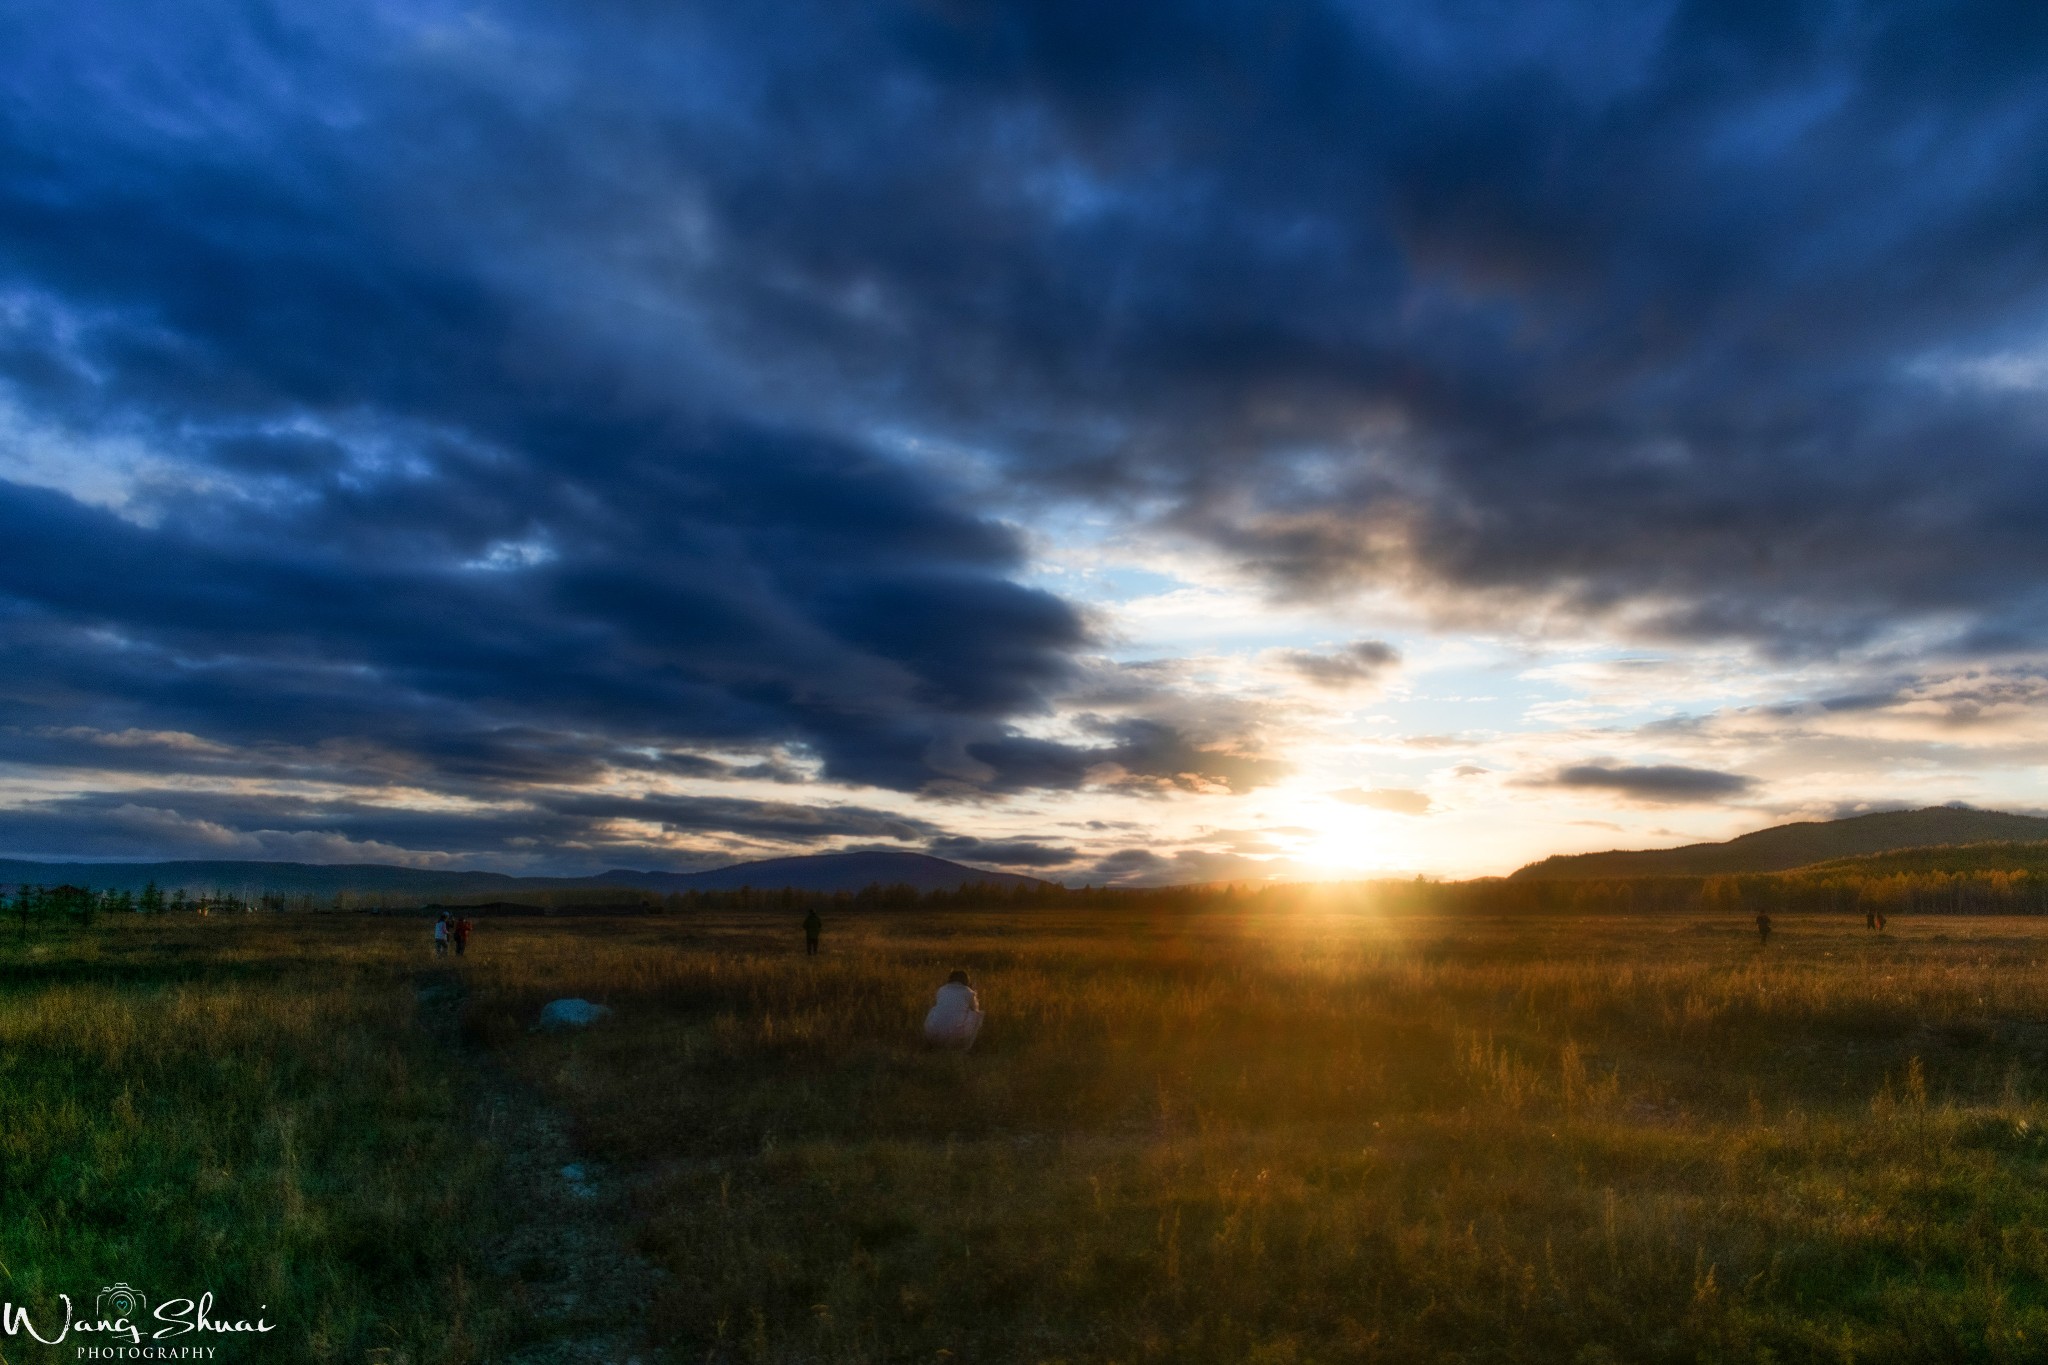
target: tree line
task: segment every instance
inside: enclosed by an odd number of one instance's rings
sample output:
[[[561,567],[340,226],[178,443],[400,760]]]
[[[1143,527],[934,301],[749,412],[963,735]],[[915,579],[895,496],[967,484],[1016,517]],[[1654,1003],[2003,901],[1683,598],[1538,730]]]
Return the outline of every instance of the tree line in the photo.
[[[47,886],[28,884],[0,887],[0,920],[13,919],[23,933],[37,923],[72,921],[89,928],[100,915],[188,913],[250,913],[259,910],[282,911],[317,908],[311,897],[288,897],[280,893],[259,892],[240,895],[210,890],[195,892],[180,887],[166,893],[151,880],[139,893],[125,889],[96,889],[69,885]]]
[[[1381,880],[1344,883],[1231,883],[1148,888],[978,884],[942,890],[875,884],[857,891],[812,891],[784,888],[659,892],[629,888],[563,888],[515,893],[512,902],[450,897],[445,908],[514,907],[534,912],[676,914],[754,912],[843,914],[959,910],[1147,910],[1168,913],[1315,908],[1456,914],[1753,913],[1759,909],[1845,913],[2048,914],[2048,868],[1883,871],[1829,868],[1775,873],[1570,880],[1484,878],[1467,881]],[[13,916],[25,932],[33,923],[69,920],[89,926],[99,914],[408,912],[422,909],[421,898],[392,892],[339,892],[324,897],[267,891],[161,890],[152,882],[141,891],[35,886],[0,887],[0,917]]]

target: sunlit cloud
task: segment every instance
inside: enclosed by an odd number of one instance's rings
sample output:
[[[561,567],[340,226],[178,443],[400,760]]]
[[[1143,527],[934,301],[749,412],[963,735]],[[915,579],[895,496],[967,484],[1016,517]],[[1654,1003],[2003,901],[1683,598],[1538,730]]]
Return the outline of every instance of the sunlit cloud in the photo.
[[[1351,804],[1410,815],[1426,815],[1432,808],[1431,798],[1422,792],[1400,788],[1372,789],[1349,788],[1330,793],[1335,799]]]

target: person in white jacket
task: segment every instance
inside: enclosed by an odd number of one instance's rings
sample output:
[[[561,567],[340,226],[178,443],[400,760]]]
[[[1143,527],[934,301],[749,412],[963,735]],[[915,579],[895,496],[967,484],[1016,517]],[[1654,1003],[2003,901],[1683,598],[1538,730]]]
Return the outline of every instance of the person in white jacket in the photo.
[[[927,1041],[937,1046],[965,1051],[973,1046],[984,1018],[977,994],[970,985],[967,974],[961,970],[955,970],[937,992],[936,1001],[925,1020],[924,1031]]]

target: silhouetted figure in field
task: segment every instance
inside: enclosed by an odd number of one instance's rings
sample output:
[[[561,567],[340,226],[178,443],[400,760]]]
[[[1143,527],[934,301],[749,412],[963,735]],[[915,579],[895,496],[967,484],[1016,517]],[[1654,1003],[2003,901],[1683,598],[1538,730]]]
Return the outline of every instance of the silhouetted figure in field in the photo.
[[[1887,917],[1880,911],[1875,914],[1875,927],[1879,933],[1885,932],[1887,925]]]
[[[450,931],[448,914],[443,913],[436,918],[433,927],[434,950],[437,957],[443,957],[447,954]]]
[[[803,922],[807,955],[816,955],[819,950],[819,945],[822,928],[822,921],[816,909],[812,908],[807,914]]]
[[[1772,920],[1768,912],[1760,910],[1755,917],[1755,921],[1761,944],[1767,944],[1773,928]]]
[[[1874,907],[1866,910],[1866,928],[1871,931],[1876,931],[1879,927],[1878,917]]]
[[[935,1003],[925,1019],[924,1031],[927,1041],[935,1046],[964,1051],[972,1048],[985,1016],[965,971],[956,969],[937,993]]]
[[[454,921],[453,930],[453,940],[456,954],[460,956],[466,954],[466,946],[472,931],[472,922],[466,918],[459,918]]]

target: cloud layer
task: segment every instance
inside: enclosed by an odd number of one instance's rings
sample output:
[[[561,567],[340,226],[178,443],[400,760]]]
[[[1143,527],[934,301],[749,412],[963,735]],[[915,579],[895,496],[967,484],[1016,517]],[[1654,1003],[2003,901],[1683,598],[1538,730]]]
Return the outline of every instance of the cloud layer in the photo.
[[[1672,764],[1644,765],[1584,764],[1569,766],[1535,785],[1610,791],[1634,800],[1661,803],[1689,803],[1708,802],[1743,794],[1755,785],[1752,779],[1738,774]]]
[[[2048,313],[2046,16],[2005,5],[1478,7],[1143,3],[597,4],[218,5],[118,18],[29,2],[0,20],[0,541],[0,747],[23,780],[5,851],[153,853],[214,837],[478,857],[555,843],[594,858],[698,855],[633,833],[927,841],[1032,868],[1106,854],[974,829],[973,803],[1094,789],[1146,800],[1245,794],[1288,772],[1271,721],[1161,671],[1104,675],[1108,638],[1085,605],[1029,583],[1029,525],[1073,508],[1183,542],[1286,601],[1391,592],[1438,625],[1737,643],[1775,657],[2010,654],[2048,644],[2048,462],[2042,461]],[[1553,784],[1642,801],[1723,800],[1752,790],[1733,772],[1616,762],[1557,768]],[[1400,652],[1372,639],[1279,657],[1310,689],[1335,694],[1383,679]],[[763,784],[821,792],[822,824],[791,824]],[[1405,787],[1361,792],[1385,811],[1430,809]],[[872,808],[861,789],[922,799],[917,816]]]

